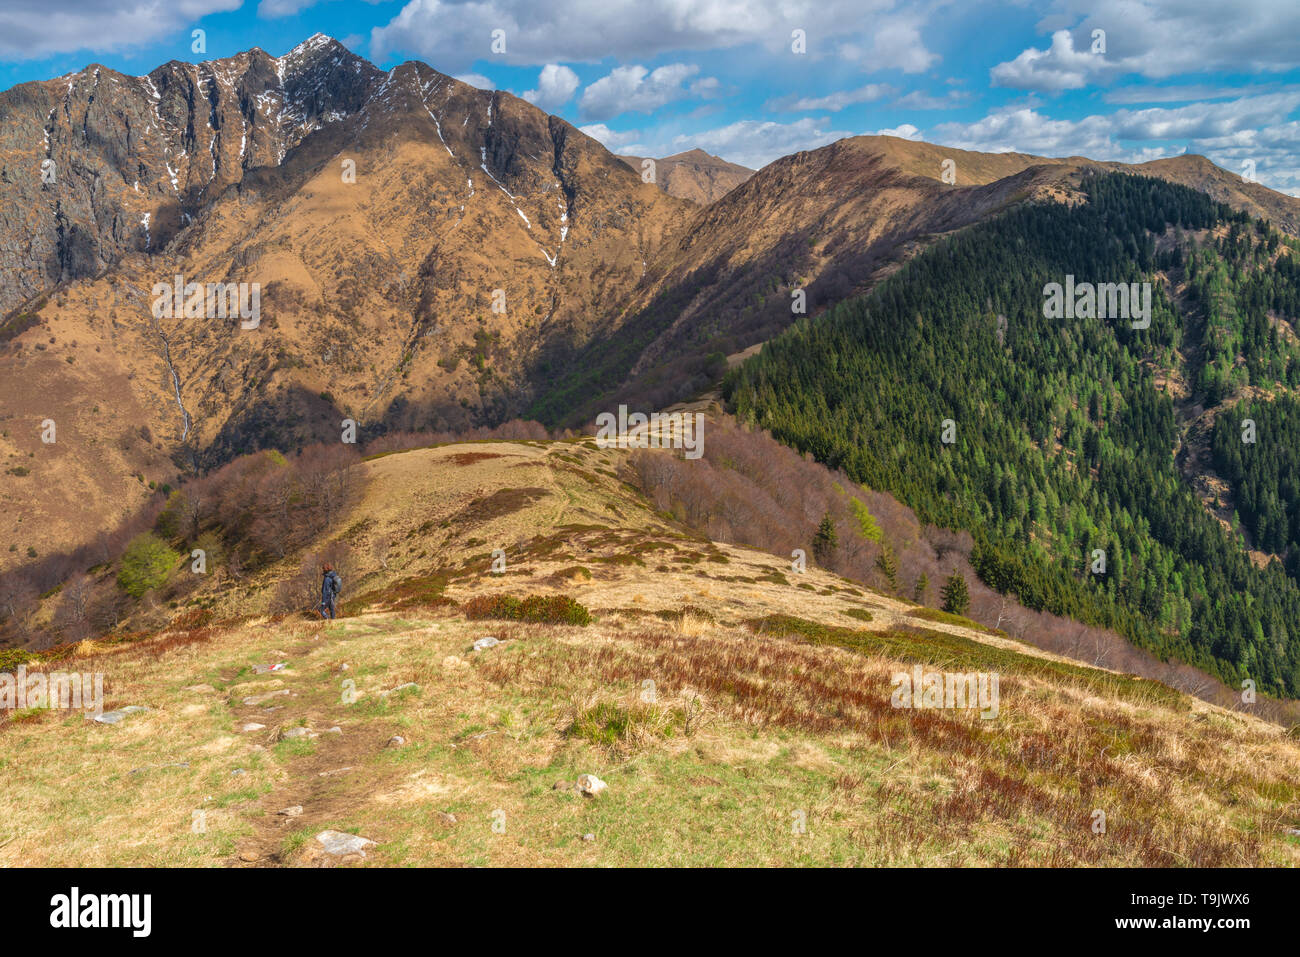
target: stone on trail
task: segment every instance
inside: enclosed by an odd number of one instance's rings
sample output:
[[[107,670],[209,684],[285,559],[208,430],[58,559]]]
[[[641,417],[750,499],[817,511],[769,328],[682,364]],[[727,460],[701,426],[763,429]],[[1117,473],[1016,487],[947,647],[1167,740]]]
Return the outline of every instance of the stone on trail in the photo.
[[[318,736],[310,728],[304,727],[296,727],[284,731],[280,736],[285,739],[309,738]]]
[[[578,777],[576,784],[576,788],[582,793],[587,796],[596,796],[607,788],[607,784],[594,775],[588,774],[583,774]]]
[[[404,691],[411,690],[415,692],[419,692],[419,684],[412,682],[407,682],[391,689],[380,694],[380,699],[386,699],[390,696]]]
[[[252,666],[255,674],[263,674],[279,672],[286,668],[286,663],[281,662],[274,664],[260,664]]]
[[[252,732],[264,730],[266,726],[262,724],[254,722],[248,722],[241,726],[239,730],[242,732]]]
[[[302,815],[305,809],[300,805],[290,806],[279,811],[278,815],[294,818]]]
[[[389,747],[396,747],[404,745],[406,742],[405,738],[399,735],[393,735],[387,743]]]
[[[364,858],[366,848],[375,846],[375,842],[358,835],[349,834],[333,830],[326,830],[317,835],[316,839],[327,853],[336,856],[342,856],[350,854],[358,854]]]
[[[88,713],[87,719],[104,724],[117,725],[130,715],[152,710],[146,707],[134,705],[96,715]]]
[[[492,648],[501,643],[496,637],[488,636],[474,642],[473,647],[475,651],[480,651]]]

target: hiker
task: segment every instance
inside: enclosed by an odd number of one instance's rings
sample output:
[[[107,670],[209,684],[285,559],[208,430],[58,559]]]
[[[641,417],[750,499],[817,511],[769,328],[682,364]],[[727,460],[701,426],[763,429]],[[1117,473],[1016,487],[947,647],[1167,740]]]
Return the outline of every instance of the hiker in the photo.
[[[323,577],[319,610],[322,618],[334,619],[336,615],[336,603],[338,594],[341,589],[341,579],[331,564],[326,563],[323,568]]]

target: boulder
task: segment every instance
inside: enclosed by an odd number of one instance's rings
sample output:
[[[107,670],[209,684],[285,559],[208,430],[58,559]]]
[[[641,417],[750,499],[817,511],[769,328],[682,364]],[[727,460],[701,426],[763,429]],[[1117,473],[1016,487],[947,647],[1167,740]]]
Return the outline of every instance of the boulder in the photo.
[[[87,718],[99,723],[111,725],[116,725],[120,723],[132,714],[146,712],[152,709],[142,706],[128,706],[112,711],[99,714],[88,714]]]
[[[340,857],[352,854],[358,854],[364,858],[366,849],[375,846],[375,842],[360,836],[332,830],[326,830],[317,835],[316,839],[327,854]]]

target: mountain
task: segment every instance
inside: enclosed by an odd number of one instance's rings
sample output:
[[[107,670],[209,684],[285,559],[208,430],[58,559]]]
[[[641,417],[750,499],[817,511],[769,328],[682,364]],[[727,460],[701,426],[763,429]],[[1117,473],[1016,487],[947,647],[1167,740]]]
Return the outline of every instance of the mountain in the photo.
[[[663,158],[653,159],[656,183],[668,194],[703,205],[714,202],[748,179],[755,172],[746,167],[731,163],[697,148]],[[620,154],[621,159],[644,177],[647,158]]]
[[[1300,343],[1290,330],[1300,314],[1300,242],[1188,188],[1127,174],[1096,173],[1085,179],[1083,203],[1023,205],[925,250],[867,296],[838,304],[815,322],[802,322],[768,343],[726,386],[739,415],[873,489],[888,490],[934,524],[967,530],[977,541],[972,564],[983,582],[1037,609],[1118,630],[1154,654],[1195,664],[1237,688],[1248,680],[1273,694],[1300,697],[1300,495],[1293,478]],[[1127,306],[1114,294],[1097,299],[1097,309],[1053,310],[1048,292],[1077,281],[1081,296],[1094,283],[1125,284]],[[1208,443],[1204,421],[1213,424],[1213,458],[1227,482],[1202,465],[1188,475],[1198,445]]]
[[[93,66],[69,78],[19,87],[5,94],[0,113],[7,177],[2,290],[27,299],[2,326],[0,462],[31,474],[4,474],[4,538],[23,547],[1,558],[10,563],[129,514],[155,485],[250,449],[338,439],[346,418],[362,423],[362,439],[385,429],[454,427],[508,415],[526,384],[524,368],[543,342],[582,342],[598,318],[624,297],[692,206],[647,184],[597,142],[507,93],[480,91],[412,61],[383,73],[320,35],[276,60],[259,51],[199,65],[169,64],[138,79]],[[154,286],[181,281],[260,284],[260,326],[244,330],[238,320],[154,317]],[[55,182],[38,180],[42,152],[55,161]],[[40,442],[40,423],[49,419],[59,427],[55,444]]]
[[[278,59],[257,50],[201,64],[169,63],[140,78],[97,67],[0,93],[0,262],[0,529],[13,548],[0,553],[0,568],[76,543],[130,515],[160,488],[258,447],[291,449],[340,437],[353,421],[362,441],[390,431],[465,428],[529,416],[553,425],[576,425],[622,400],[658,408],[714,390],[730,358],[771,339],[797,319],[792,294],[802,291],[809,316],[871,287],[936,240],[1028,200],[1079,201],[1084,173],[1115,165],[1012,154],[979,154],[886,137],[856,137],[775,161],[705,205],[672,193],[705,197],[745,172],[695,150],[660,161],[656,184],[572,126],[503,91],[480,91],[414,61],[383,72],[319,34]],[[260,297],[257,329],[230,318],[154,317],[157,287],[175,283],[256,283]],[[1290,229],[1299,203],[1187,158],[1150,165],[1149,173],[1200,187]],[[943,161],[953,160],[955,183],[944,182]]]
[[[1206,192],[1240,211],[1264,216],[1290,235],[1300,234],[1300,202],[1219,169],[1200,157],[1184,157],[1133,166],[1074,157],[1056,159],[1016,153],[984,154],[886,136],[860,136],[775,160],[716,202],[695,213],[688,226],[673,236],[624,311],[609,319],[604,335],[596,336],[566,376],[546,389],[529,413],[545,421],[580,423],[599,406],[625,401],[659,407],[690,396],[711,381],[701,357],[734,355],[773,337],[795,320],[793,293],[802,289],[806,314],[813,315],[842,299],[867,290],[932,241],[1025,201],[1079,202],[1084,197],[1080,185],[1087,172],[1124,171],[1151,176]],[[945,164],[950,161],[953,183],[945,182]]]

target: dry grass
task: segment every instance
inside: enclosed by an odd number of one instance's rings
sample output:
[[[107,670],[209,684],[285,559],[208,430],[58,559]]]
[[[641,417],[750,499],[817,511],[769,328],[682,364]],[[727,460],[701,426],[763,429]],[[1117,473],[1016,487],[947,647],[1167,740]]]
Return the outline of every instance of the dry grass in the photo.
[[[152,709],[111,728],[51,710],[22,714],[0,725],[0,864],[315,866],[323,863],[312,840],[324,828],[357,831],[378,842],[366,862],[391,865],[1048,865],[1293,866],[1300,863],[1300,843],[1284,830],[1300,826],[1300,743],[1273,726],[949,621],[908,628],[910,604],[858,590],[819,570],[782,584],[784,561],[761,553],[700,542],[660,523],[611,479],[601,488],[550,469],[545,446],[498,443],[502,456],[429,468],[456,451],[433,448],[377,459],[389,491],[369,493],[359,550],[375,535],[403,543],[392,560],[349,594],[357,615],[329,624],[294,617],[237,621],[180,616],[159,635],[66,649],[77,670],[104,672],[108,708],[140,703]],[[992,721],[973,710],[907,710],[891,706],[892,676],[919,663],[940,671],[997,670],[1001,709]],[[565,598],[575,564],[593,570],[580,595],[595,620],[587,626],[511,621],[490,625],[501,645],[474,652],[486,628],[463,614],[494,596]],[[471,530],[482,542],[443,536],[439,522],[492,493],[492,481],[520,481],[549,493]],[[602,797],[586,800],[569,787],[584,772],[609,782]],[[499,544],[511,559],[505,574],[493,574],[482,555]],[[564,443],[565,455],[597,466],[605,453]],[[599,512],[612,501],[624,511],[616,526]],[[255,674],[253,664],[287,663],[280,673]],[[242,701],[275,691],[290,692],[252,706]],[[1092,830],[1096,811],[1106,814],[1105,834]],[[297,819],[277,813],[294,804],[305,808]],[[317,737],[285,737],[300,726]]]

